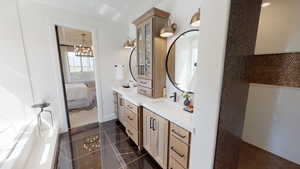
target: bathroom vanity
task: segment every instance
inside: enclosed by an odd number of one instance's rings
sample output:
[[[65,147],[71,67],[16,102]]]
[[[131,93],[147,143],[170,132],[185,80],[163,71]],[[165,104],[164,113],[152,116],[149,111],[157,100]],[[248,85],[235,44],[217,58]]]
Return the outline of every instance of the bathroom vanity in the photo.
[[[113,88],[116,107],[115,107],[119,120],[126,129],[127,134],[140,149],[145,149],[156,161],[163,169],[188,169],[189,167],[190,141],[192,136],[191,134],[193,127],[192,114],[185,112],[179,104],[171,102],[169,99],[163,98],[158,98],[156,99],[147,97],[142,95],[137,92],[137,88],[131,88],[127,89],[120,87]]]
[[[191,29],[182,33],[175,39],[167,51],[167,41],[166,36],[161,36],[167,31],[176,31],[169,27],[170,13],[155,8],[152,8],[133,22],[136,26],[136,47],[133,47],[129,59],[130,74],[136,82],[137,87],[123,88],[118,86],[113,88],[115,101],[115,110],[119,120],[126,129],[128,135],[139,148],[140,150],[145,149],[160,166],[164,169],[189,169],[190,147],[193,127],[192,116],[193,107],[190,95],[192,95],[196,81],[194,75],[197,68],[198,56],[198,29]],[[174,87],[175,91],[172,97],[174,102],[169,99],[165,98],[163,90],[166,85],[165,77],[167,76]],[[184,106],[176,103],[177,97],[177,93],[184,93]]]

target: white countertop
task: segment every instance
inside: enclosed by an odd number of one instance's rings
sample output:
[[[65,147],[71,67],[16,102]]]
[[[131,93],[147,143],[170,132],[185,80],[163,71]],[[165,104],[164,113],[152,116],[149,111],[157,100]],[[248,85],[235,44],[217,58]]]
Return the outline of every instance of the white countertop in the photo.
[[[129,88],[117,87],[113,87],[112,89],[122,95],[123,98],[138,106],[142,106],[152,111],[158,115],[170,121],[187,130],[191,132],[193,131],[193,125],[192,118],[193,114],[190,113],[183,110],[183,106],[181,106],[177,103],[171,102],[169,99],[165,98],[156,98],[158,99],[151,98],[141,95],[137,93],[137,88]]]

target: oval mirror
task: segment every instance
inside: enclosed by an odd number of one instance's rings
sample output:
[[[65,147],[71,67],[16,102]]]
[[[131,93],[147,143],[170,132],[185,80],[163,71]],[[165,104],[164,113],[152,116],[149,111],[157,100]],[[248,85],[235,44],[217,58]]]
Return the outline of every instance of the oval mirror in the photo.
[[[133,79],[133,80],[137,81],[138,71],[137,57],[137,53],[136,48],[137,47],[132,48],[132,50],[130,54],[129,61],[129,67],[130,73]]]
[[[198,53],[199,33],[199,29],[192,29],[187,31],[186,31],[181,34],[174,40],[169,49],[167,54],[166,61],[166,69],[168,77],[172,84],[179,90],[183,92],[193,92],[194,85],[195,81],[195,77],[194,75],[197,68],[198,60]]]

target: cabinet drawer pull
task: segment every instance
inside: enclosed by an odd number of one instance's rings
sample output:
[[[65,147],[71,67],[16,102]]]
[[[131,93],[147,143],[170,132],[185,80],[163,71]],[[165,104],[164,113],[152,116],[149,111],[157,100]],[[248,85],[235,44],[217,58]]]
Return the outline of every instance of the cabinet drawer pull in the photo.
[[[184,154],[179,153],[172,145],[171,150],[173,151],[182,158],[184,157]]]
[[[130,120],[132,120],[134,119],[129,116],[126,117]]]
[[[153,128],[152,123],[153,119],[154,118],[150,117],[150,129],[152,129]]]
[[[153,129],[152,127],[153,131],[156,131],[155,126],[156,119],[154,117],[153,120]]]
[[[176,130],[172,129],[172,132],[176,134],[178,136],[182,138],[185,138],[186,136],[179,134],[181,133],[176,132]]]

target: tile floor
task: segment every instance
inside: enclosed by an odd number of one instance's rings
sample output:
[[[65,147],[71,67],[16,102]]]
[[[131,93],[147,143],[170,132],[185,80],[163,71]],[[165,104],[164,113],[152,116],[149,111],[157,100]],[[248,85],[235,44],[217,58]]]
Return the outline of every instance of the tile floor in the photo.
[[[238,169],[300,169],[300,165],[294,163],[284,159],[278,156],[263,150],[257,147],[244,142],[243,142],[241,146],[241,149],[239,159],[239,165]]]
[[[125,129],[121,126],[119,122],[114,120],[107,122],[101,124],[97,127],[73,134],[67,133],[62,135],[60,140],[58,160],[56,165],[58,169],[161,169],[157,163],[144,151],[140,152],[134,144],[128,137],[125,132]]]

